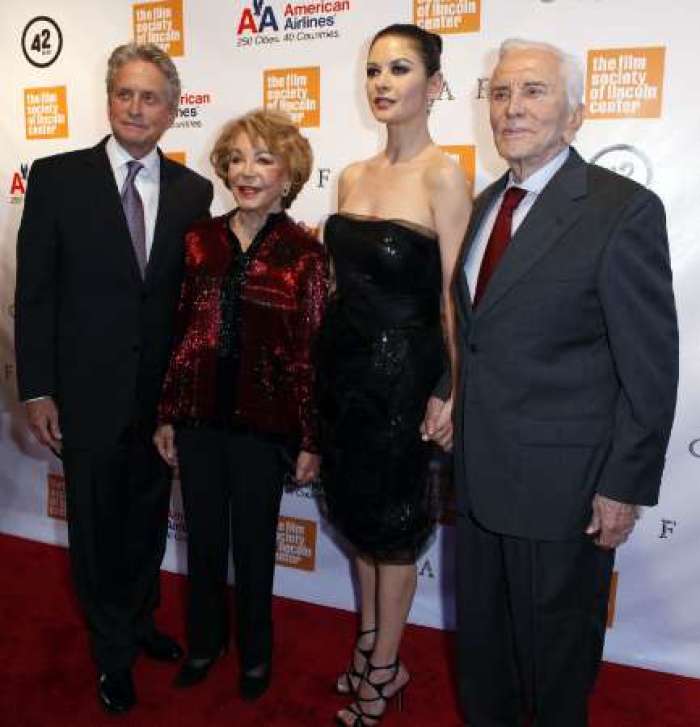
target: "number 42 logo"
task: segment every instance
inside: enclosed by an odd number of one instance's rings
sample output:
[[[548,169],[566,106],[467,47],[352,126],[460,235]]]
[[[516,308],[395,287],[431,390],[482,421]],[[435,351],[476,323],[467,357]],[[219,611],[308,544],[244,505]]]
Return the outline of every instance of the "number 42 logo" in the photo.
[[[58,25],[52,18],[45,16],[37,16],[28,22],[23,31],[21,41],[23,53],[28,62],[37,67],[42,68],[47,67],[54,63],[60,54],[63,46],[63,39],[61,31]]]

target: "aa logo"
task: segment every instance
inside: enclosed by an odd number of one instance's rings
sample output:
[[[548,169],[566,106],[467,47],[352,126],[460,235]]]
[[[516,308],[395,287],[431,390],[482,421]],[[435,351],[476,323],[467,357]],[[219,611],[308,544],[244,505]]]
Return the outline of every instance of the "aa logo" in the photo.
[[[246,32],[255,33],[261,33],[267,31],[279,31],[279,26],[272,6],[262,0],[253,0],[250,7],[244,8],[240,18],[237,30],[237,36]]]
[[[440,147],[443,152],[455,160],[460,166],[464,172],[467,179],[473,187],[475,179],[475,146],[471,145],[441,145]]]
[[[48,517],[65,521],[67,517],[65,483],[64,476],[49,472],[47,483],[47,513]]]
[[[626,118],[658,118],[661,114],[664,73],[665,47],[640,48],[591,50],[587,57],[587,73],[586,114],[588,118],[597,119]]]
[[[28,177],[29,167],[27,163],[22,163],[19,168],[13,173],[11,178],[8,198],[9,202],[17,204],[22,202],[26,193],[26,184]]]
[[[137,43],[153,43],[159,46],[172,57],[184,55],[183,0],[160,0],[162,1],[137,4],[133,6],[133,21],[134,37]]]
[[[476,32],[480,30],[481,0],[413,0],[413,15],[415,24],[427,30],[442,34],[450,34]]]
[[[308,67],[306,68],[276,69],[266,70],[263,77],[263,106],[269,110],[279,110],[289,115],[296,125],[303,127],[318,127],[320,123],[320,67]]]
[[[186,167],[186,151],[165,151],[165,157]]]
[[[26,139],[48,139],[63,138],[68,136],[66,86],[57,87],[31,88],[25,89],[24,96]]]
[[[315,565],[317,530],[316,522],[292,517],[280,516],[278,521],[276,562],[282,565],[308,571],[315,571]]]

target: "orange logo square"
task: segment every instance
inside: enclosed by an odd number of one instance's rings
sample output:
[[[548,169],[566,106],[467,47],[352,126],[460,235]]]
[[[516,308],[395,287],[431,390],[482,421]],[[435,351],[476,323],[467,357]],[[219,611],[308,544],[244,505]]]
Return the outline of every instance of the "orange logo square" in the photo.
[[[426,30],[442,34],[450,34],[476,32],[480,30],[481,7],[481,0],[413,0],[413,16],[415,24]]]
[[[587,60],[586,117],[593,119],[634,118],[657,118],[661,115],[664,74],[665,47],[589,50]]]
[[[287,113],[299,127],[318,127],[320,123],[320,67],[306,67],[304,68],[272,69],[264,71],[263,80],[263,106],[269,110],[277,110]]]
[[[609,628],[613,628],[615,617],[616,601],[618,584],[618,571],[613,571],[610,585],[610,589],[608,603],[607,626]]]
[[[186,151],[164,151],[164,156],[169,159],[185,166],[186,166]]]
[[[134,38],[137,43],[153,43],[159,46],[172,57],[184,55],[184,38],[183,7],[182,0],[162,0],[155,2],[147,2],[133,5],[133,30]]]
[[[64,477],[60,475],[49,473],[47,483],[47,515],[52,518],[65,521],[67,518],[67,513],[65,483]]]
[[[66,87],[61,85],[56,87],[28,88],[24,90],[24,102],[26,139],[51,139],[68,137],[67,102]]]
[[[278,522],[276,562],[281,565],[307,571],[315,571],[315,564],[317,529],[316,522],[281,515]]]
[[[439,145],[442,151],[459,163],[464,172],[466,177],[472,186],[474,185],[475,175],[475,161],[476,151],[474,145]]]

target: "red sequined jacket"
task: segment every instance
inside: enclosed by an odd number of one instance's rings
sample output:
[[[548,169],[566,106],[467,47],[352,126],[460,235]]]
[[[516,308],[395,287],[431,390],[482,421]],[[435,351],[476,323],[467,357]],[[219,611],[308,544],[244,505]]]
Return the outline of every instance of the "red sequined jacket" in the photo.
[[[229,227],[230,214],[195,224],[185,236],[185,273],[176,319],[176,339],[165,380],[159,410],[160,423],[211,424],[246,428],[261,433],[289,435],[298,439],[302,450],[318,452],[318,414],[315,396],[314,344],[324,311],[328,289],[328,264],[323,246],[284,213],[272,214],[244,254]]]

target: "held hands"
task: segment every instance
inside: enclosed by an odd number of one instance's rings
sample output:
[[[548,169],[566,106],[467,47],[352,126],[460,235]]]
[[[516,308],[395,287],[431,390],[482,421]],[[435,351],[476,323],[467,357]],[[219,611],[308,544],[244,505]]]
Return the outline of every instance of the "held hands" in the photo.
[[[639,516],[637,506],[613,500],[597,493],[592,500],[593,513],[591,520],[586,530],[586,534],[595,535],[594,542],[600,547],[606,549],[614,549],[626,541],[631,533]]]
[[[321,459],[319,455],[301,450],[297,458],[295,474],[295,480],[300,484],[306,484],[318,478],[320,470],[320,465]]]
[[[453,442],[452,409],[452,396],[445,401],[432,395],[428,401],[426,409],[425,417],[420,427],[420,431],[423,441],[427,441],[431,440],[435,442],[446,451],[451,451]]]
[[[177,452],[174,439],[174,427],[169,424],[159,425],[156,431],[153,438],[154,443],[160,455],[167,464],[172,468],[176,468],[178,464],[177,456]]]
[[[29,427],[40,443],[50,448],[55,454],[60,454],[62,446],[62,434],[60,430],[58,410],[52,397],[45,397],[33,401],[25,402],[25,408],[28,419]]]

